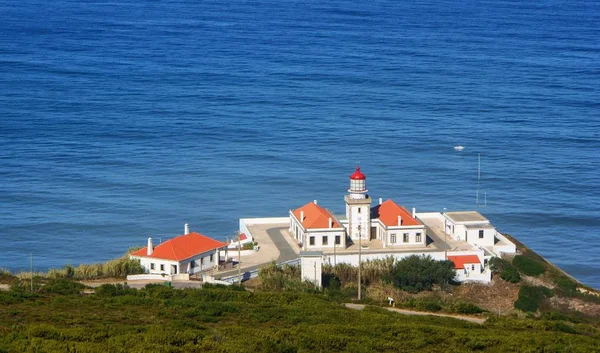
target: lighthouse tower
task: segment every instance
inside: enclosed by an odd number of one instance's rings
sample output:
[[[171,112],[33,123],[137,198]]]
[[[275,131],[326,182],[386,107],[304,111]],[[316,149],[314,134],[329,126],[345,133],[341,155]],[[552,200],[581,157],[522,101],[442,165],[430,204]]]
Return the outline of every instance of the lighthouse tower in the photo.
[[[348,190],[349,194],[345,195],[346,209],[346,216],[348,220],[348,234],[352,240],[357,240],[360,238],[368,240],[370,239],[370,209],[371,199],[367,193],[368,191],[366,187],[366,176],[360,171],[360,167],[357,167],[355,171],[350,177],[350,187]]]

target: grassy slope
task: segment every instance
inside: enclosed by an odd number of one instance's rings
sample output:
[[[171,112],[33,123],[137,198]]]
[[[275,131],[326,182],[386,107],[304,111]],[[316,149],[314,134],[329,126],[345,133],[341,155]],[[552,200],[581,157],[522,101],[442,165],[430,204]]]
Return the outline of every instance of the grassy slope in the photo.
[[[436,352],[440,351],[457,352],[479,350],[494,352],[518,351],[545,352],[599,352],[600,333],[590,325],[575,325],[560,321],[503,319],[490,321],[482,326],[444,318],[403,316],[376,308],[360,311],[349,310],[320,294],[298,293],[247,292],[221,288],[194,290],[175,290],[164,287],[156,287],[112,297],[73,295],[37,295],[33,297],[0,291],[0,352],[197,352],[203,351],[228,352],[311,352],[318,351],[381,352],[404,351]]]

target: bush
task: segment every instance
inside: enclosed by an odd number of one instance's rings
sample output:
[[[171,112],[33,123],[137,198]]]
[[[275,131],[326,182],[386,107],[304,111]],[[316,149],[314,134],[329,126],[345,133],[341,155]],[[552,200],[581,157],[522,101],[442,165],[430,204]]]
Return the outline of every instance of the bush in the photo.
[[[489,260],[490,269],[494,272],[499,274],[502,279],[508,282],[514,283],[518,283],[521,279],[520,275],[516,268],[509,262],[501,258],[495,257]]]
[[[544,299],[552,296],[552,291],[546,287],[540,286],[522,286],[519,291],[519,296],[517,300],[514,304],[514,307],[520,310],[527,312],[536,312]]]
[[[132,294],[130,295],[135,295],[137,291],[134,289],[129,288],[125,283],[125,285],[119,284],[103,284],[95,289],[95,294],[99,296],[114,296],[127,295]]]
[[[541,263],[537,261],[530,257],[521,255],[516,255],[511,263],[521,272],[526,275],[533,276],[537,276],[545,272],[545,266]]]
[[[82,284],[68,279],[52,279],[41,288],[41,292],[46,293],[65,295],[71,295],[80,294],[86,286]]]
[[[397,287],[406,291],[415,293],[424,290],[431,290],[433,285],[437,284],[441,285],[453,281],[456,275],[454,268],[454,264],[450,261],[437,261],[428,256],[425,257],[414,255],[405,258],[396,262],[393,267],[391,272],[387,278],[393,284]]]
[[[463,302],[456,302],[450,307],[450,311],[462,314],[477,314],[485,312],[485,310],[471,303]]]
[[[577,283],[573,280],[572,279],[565,276],[561,276],[563,277],[559,277],[556,281],[557,286],[561,289],[566,292],[575,292],[577,289]]]
[[[500,274],[500,277],[504,280],[511,283],[518,283],[521,279],[521,277],[518,271],[512,266],[511,266],[502,270]]]

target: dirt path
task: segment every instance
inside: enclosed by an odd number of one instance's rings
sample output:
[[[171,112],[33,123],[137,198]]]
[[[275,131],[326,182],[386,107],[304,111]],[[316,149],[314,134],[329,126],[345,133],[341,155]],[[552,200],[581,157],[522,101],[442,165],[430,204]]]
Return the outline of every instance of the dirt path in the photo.
[[[424,312],[402,309],[391,307],[386,307],[387,310],[401,314],[406,315],[426,316],[430,316],[447,317],[479,324],[483,324],[486,319],[472,317],[459,315],[446,314],[438,313]],[[345,307],[356,310],[363,310],[366,305],[362,304],[344,303]]]

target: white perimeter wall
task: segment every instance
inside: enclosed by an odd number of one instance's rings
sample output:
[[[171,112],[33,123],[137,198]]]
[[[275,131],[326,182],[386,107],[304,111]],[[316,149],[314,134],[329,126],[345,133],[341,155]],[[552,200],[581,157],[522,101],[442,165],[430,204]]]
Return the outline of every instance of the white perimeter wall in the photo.
[[[323,286],[322,285],[322,257],[318,256],[312,257],[301,257],[301,276],[304,281],[308,281],[314,283],[319,287]]]

